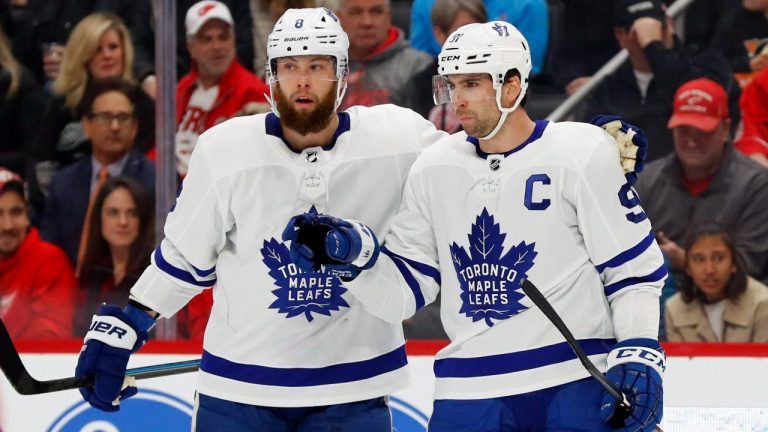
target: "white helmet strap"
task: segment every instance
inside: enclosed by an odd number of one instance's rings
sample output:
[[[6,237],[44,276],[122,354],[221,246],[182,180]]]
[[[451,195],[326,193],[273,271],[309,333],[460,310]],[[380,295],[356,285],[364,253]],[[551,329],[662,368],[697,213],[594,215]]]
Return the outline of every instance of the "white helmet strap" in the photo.
[[[487,140],[492,139],[498,133],[505,122],[508,115],[518,107],[525,95],[527,90],[527,83],[521,82],[520,92],[515,102],[512,107],[508,108],[503,107],[501,101],[503,83],[500,84],[494,83],[494,86],[496,94],[496,99],[497,107],[500,111],[502,113],[494,129],[488,134],[482,137],[478,137],[478,139]]]

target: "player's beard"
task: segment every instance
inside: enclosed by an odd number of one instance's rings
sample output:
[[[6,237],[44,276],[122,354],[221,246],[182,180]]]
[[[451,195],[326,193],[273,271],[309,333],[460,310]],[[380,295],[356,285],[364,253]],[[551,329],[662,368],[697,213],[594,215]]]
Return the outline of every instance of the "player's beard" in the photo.
[[[455,115],[460,116],[465,113],[470,113],[474,115],[473,124],[461,123],[463,129],[469,136],[481,138],[486,136],[493,131],[501,117],[501,112],[494,108],[493,114],[489,114],[488,111],[478,110],[473,111],[463,110],[457,110]]]
[[[328,126],[335,110],[336,86],[331,86],[328,92],[320,98],[315,109],[308,111],[300,111],[295,108],[293,104],[283,92],[279,89],[279,83],[277,83],[277,105],[283,127],[291,129],[302,135],[319,132]]]

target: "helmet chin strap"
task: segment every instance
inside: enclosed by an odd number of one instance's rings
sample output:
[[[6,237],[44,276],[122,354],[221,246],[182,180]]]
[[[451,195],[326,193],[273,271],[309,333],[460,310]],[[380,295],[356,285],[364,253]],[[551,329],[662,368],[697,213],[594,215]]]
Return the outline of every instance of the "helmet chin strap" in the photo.
[[[521,90],[515,102],[511,108],[505,108],[501,106],[501,85],[496,87],[496,97],[497,107],[502,113],[494,129],[488,134],[482,137],[477,138],[481,140],[489,140],[496,136],[505,122],[508,115],[516,110],[525,95],[528,86],[521,87]]]

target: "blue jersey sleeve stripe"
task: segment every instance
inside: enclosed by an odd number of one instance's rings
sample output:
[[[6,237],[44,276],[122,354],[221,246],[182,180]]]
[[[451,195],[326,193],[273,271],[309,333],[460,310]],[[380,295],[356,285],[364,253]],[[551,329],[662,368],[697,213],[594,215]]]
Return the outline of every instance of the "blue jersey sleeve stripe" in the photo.
[[[606,297],[607,297],[628,286],[642,283],[655,282],[661,280],[667,276],[667,269],[665,264],[661,264],[663,265],[652,273],[646,276],[629,278],[605,286],[604,289]]]
[[[520,372],[577,359],[576,355],[566,342],[556,344],[524,351],[471,358],[448,358],[436,360],[434,364],[434,370],[436,378],[465,378],[490,376]],[[583,339],[578,341],[587,355],[607,354],[616,341],[612,339]]]
[[[639,256],[649,248],[653,243],[655,236],[653,230],[645,238],[636,245],[618,255],[604,263],[596,266],[597,272],[602,273],[607,268],[615,268]]]
[[[415,269],[426,276],[433,278],[438,285],[441,285],[441,276],[439,270],[436,268],[399,255],[391,251],[384,246],[382,248],[382,252],[391,257],[396,257],[401,260],[408,264]]]
[[[425,301],[420,285],[407,266],[399,256],[386,249],[382,249],[382,252],[391,258],[398,270],[402,275],[414,296],[415,306],[416,310],[419,310],[425,306]]]
[[[392,351],[370,359],[315,368],[280,368],[257,365],[237,363],[204,351],[201,360],[200,369],[206,373],[242,382],[253,384],[284,387],[305,387],[352,382],[368,379],[403,368],[408,364],[404,345]]]
[[[190,273],[182,269],[175,267],[165,260],[162,254],[161,248],[157,247],[154,254],[155,263],[160,270],[169,275],[177,279],[190,284],[201,287],[210,287],[216,284],[216,278],[203,281],[199,281]]]
[[[215,266],[210,269],[204,270],[199,269],[195,266],[191,266],[194,270],[198,277],[204,278],[209,276],[215,272],[216,268]]]

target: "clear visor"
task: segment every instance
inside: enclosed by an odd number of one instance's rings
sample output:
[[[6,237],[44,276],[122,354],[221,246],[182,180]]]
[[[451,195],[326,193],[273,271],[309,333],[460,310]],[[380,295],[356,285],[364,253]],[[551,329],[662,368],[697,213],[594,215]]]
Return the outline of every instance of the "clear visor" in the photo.
[[[458,101],[460,100],[468,102],[495,99],[494,92],[488,84],[491,80],[489,74],[467,74],[463,75],[446,76],[444,75],[434,75],[432,79],[433,100],[436,105],[440,105]]]

